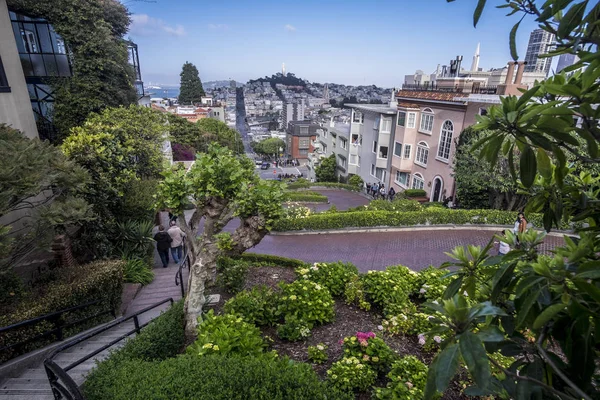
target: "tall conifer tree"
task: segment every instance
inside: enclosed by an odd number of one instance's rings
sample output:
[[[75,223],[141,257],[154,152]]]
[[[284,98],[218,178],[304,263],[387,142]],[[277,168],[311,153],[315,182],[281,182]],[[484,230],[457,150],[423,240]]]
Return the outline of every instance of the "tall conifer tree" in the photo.
[[[192,63],[186,62],[183,66],[181,74],[180,91],[179,97],[178,99],[180,104],[201,103],[201,98],[205,93],[199,75],[198,69]]]

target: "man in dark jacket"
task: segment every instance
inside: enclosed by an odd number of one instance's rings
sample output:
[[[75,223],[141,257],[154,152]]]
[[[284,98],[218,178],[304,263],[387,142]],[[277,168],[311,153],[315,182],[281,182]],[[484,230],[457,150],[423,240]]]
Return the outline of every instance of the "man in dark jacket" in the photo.
[[[157,250],[163,264],[163,268],[167,268],[169,261],[169,254],[170,244],[173,240],[169,234],[165,230],[164,225],[159,225],[159,231],[154,237],[155,242],[156,240]]]

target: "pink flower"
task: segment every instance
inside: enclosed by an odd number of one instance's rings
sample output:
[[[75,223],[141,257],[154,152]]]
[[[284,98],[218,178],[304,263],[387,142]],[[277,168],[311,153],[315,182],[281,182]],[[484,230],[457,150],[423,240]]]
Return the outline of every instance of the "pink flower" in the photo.
[[[337,342],[341,345],[343,345],[344,341],[345,340],[341,339]]]
[[[368,345],[368,344],[367,340],[361,339],[363,340],[359,340],[360,345],[364,347],[367,347]]]

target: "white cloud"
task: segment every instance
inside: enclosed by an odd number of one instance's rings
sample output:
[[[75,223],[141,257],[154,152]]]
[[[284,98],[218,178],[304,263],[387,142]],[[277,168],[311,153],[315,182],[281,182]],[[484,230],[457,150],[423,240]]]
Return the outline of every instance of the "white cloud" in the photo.
[[[185,30],[183,26],[178,24],[171,26],[164,22],[163,20],[151,17],[146,14],[133,14],[131,17],[130,33],[134,35],[149,36],[164,33],[174,36],[185,36]]]
[[[209,29],[214,30],[228,30],[229,28],[230,27],[226,24],[208,24]]]
[[[286,24],[284,27],[285,30],[291,32],[292,32],[296,31],[296,27],[294,27],[294,26],[290,24]]]

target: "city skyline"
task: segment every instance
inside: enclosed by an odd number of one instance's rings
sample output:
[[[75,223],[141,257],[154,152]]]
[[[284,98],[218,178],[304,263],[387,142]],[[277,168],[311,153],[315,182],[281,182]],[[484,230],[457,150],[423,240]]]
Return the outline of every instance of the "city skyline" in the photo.
[[[133,18],[128,36],[139,45],[140,61],[144,80],[166,84],[178,84],[182,64],[187,60],[198,67],[202,81],[233,79],[242,82],[279,72],[284,62],[287,71],[312,82],[389,87],[402,85],[404,75],[413,74],[417,68],[431,74],[439,64],[446,64],[458,54],[470,60],[479,42],[481,46],[479,66],[485,70],[504,66],[510,59],[508,36],[515,18],[504,17],[505,11],[487,7],[476,30],[471,23],[476,0],[447,3],[443,1],[427,2],[427,6],[407,1],[377,1],[364,8],[364,3],[333,1],[323,4],[308,0],[301,9],[286,1],[236,2],[234,7],[213,3],[200,6],[196,2],[183,0],[168,3],[164,0],[159,0],[155,3],[127,2]],[[530,32],[536,27],[534,19],[524,19],[516,39],[520,59],[524,59]]]

